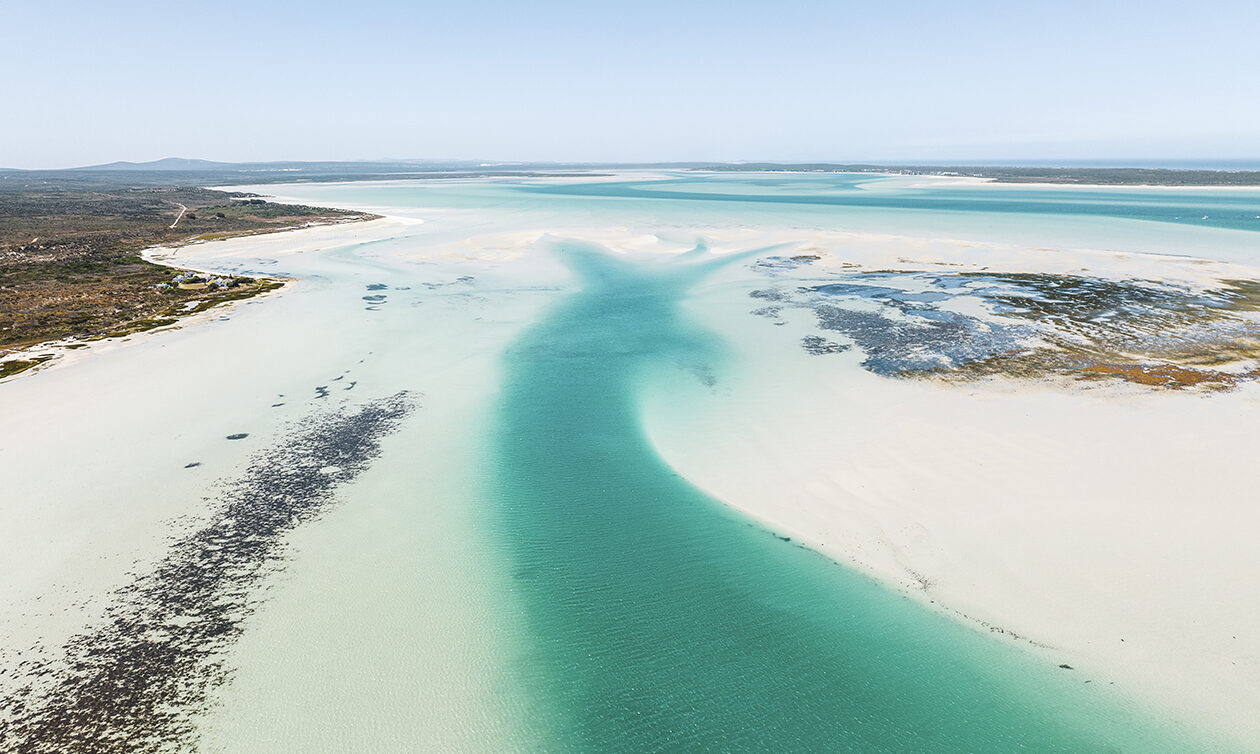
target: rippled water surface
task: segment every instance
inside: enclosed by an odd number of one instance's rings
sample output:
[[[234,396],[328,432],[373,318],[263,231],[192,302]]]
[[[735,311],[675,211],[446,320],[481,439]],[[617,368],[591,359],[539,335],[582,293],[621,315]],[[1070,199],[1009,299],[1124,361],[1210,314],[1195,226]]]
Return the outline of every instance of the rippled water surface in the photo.
[[[680,297],[714,262],[697,259],[638,264],[612,259],[597,249],[569,244],[558,250],[582,276],[585,288],[556,307],[511,348],[497,434],[499,538],[510,552],[532,648],[519,669],[521,686],[538,695],[557,748],[598,751],[710,750],[907,751],[1033,751],[1150,750],[1174,746],[1153,724],[1117,708],[1057,667],[1037,665],[1011,647],[972,632],[741,518],[680,479],[647,445],[637,422],[636,389],[646,370],[705,354],[707,340],[678,313]]]

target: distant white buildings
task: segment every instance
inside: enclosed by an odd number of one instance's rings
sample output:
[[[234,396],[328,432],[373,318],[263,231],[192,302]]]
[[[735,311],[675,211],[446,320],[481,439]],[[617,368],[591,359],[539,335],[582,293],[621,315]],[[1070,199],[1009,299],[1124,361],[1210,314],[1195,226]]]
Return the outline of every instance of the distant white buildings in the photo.
[[[183,272],[174,276],[170,283],[159,283],[154,287],[159,291],[165,291],[175,287],[185,290],[218,289],[220,290],[236,287],[240,282],[237,278],[216,276],[210,274],[193,272]]]

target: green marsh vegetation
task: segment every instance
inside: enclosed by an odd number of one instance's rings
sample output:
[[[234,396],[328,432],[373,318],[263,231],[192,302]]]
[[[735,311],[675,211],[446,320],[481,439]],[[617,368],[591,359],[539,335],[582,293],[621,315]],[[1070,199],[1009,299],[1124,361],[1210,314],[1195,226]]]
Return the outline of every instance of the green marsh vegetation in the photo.
[[[40,356],[30,359],[16,359],[0,362],[0,379],[5,378],[23,372],[36,366],[52,358],[51,356]]]

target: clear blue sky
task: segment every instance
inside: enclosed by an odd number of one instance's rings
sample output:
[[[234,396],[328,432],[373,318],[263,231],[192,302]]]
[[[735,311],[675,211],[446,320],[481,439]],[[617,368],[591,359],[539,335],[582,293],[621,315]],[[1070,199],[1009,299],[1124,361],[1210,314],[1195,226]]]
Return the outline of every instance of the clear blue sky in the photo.
[[[1159,157],[1260,159],[1260,2],[918,2],[688,2],[684,0],[605,3],[548,0],[427,2],[168,2],[15,0],[0,7],[1,167],[53,167],[177,156],[233,161],[413,157],[506,160],[971,160]]]

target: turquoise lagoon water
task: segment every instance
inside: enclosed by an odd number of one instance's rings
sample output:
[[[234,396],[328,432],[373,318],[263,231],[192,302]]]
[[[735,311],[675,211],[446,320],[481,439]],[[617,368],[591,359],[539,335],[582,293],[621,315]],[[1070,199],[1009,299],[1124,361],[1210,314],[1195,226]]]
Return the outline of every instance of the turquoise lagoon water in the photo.
[[[1180,224],[1260,232],[1260,192],[1245,190],[1223,191],[1199,190],[1167,191],[1160,189],[1022,187],[1012,184],[934,186],[930,183],[916,184],[912,179],[864,176],[848,174],[800,174],[787,176],[761,175],[753,177],[672,177],[656,180],[601,182],[531,188],[535,191],[571,196],[661,199],[680,201],[741,202],[857,208],[897,209],[936,212],[1010,213],[1063,216],[1088,216]]]
[[[748,261],[712,258],[703,249],[677,256],[614,255],[589,243],[559,240],[535,252],[555,254],[573,275],[546,310],[502,355],[502,374],[485,440],[490,463],[481,484],[487,540],[495,552],[506,617],[496,618],[520,650],[507,660],[511,691],[532,717],[528,747],[560,751],[1182,751],[1206,744],[1035,654],[965,626],[768,531],[694,488],[661,460],[644,436],[640,406],[646,383],[672,371],[675,379],[695,380],[678,362],[718,363],[721,346],[683,314],[688,292],[718,265]],[[1254,245],[1246,213],[1260,214],[1260,194],[1237,192],[1154,192],[939,188],[922,196],[893,182],[871,190],[869,177],[672,176],[642,185],[633,181],[546,183],[495,181],[288,186],[279,192],[309,201],[437,210],[425,232],[438,244],[480,231],[632,224],[668,232],[740,225],[878,230],[947,227],[1001,235],[1014,217],[1029,236],[1066,232],[1054,223],[1089,216],[1069,234],[1109,233],[1137,247],[1183,224],[1204,250],[1221,240],[1237,261],[1250,261]],[[1221,212],[1218,227],[1168,214],[1189,209],[1198,217]]]
[[[346,202],[413,212],[418,208],[488,212],[500,218],[509,214],[522,229],[624,224],[652,231],[679,229],[702,232],[707,228],[819,229],[1015,244],[1037,248],[1080,248],[1186,256],[1260,266],[1260,189],[1216,189],[1027,187],[1016,184],[940,185],[913,177],[842,174],[702,174],[681,172],[636,176],[544,182],[514,179],[410,181],[369,183],[258,187],[259,192],[291,194],[306,201]]]
[[[582,244],[562,244],[557,251],[580,273],[584,289],[557,306],[510,350],[496,438],[498,535],[513,567],[511,578],[532,647],[517,669],[520,687],[537,698],[538,712],[559,751],[1175,751],[1175,737],[1060,670],[958,624],[755,525],[689,485],[658,458],[641,431],[637,401],[644,376],[684,358],[703,358],[707,340],[680,315],[678,303],[713,263],[686,257],[668,265],[618,260]]]

